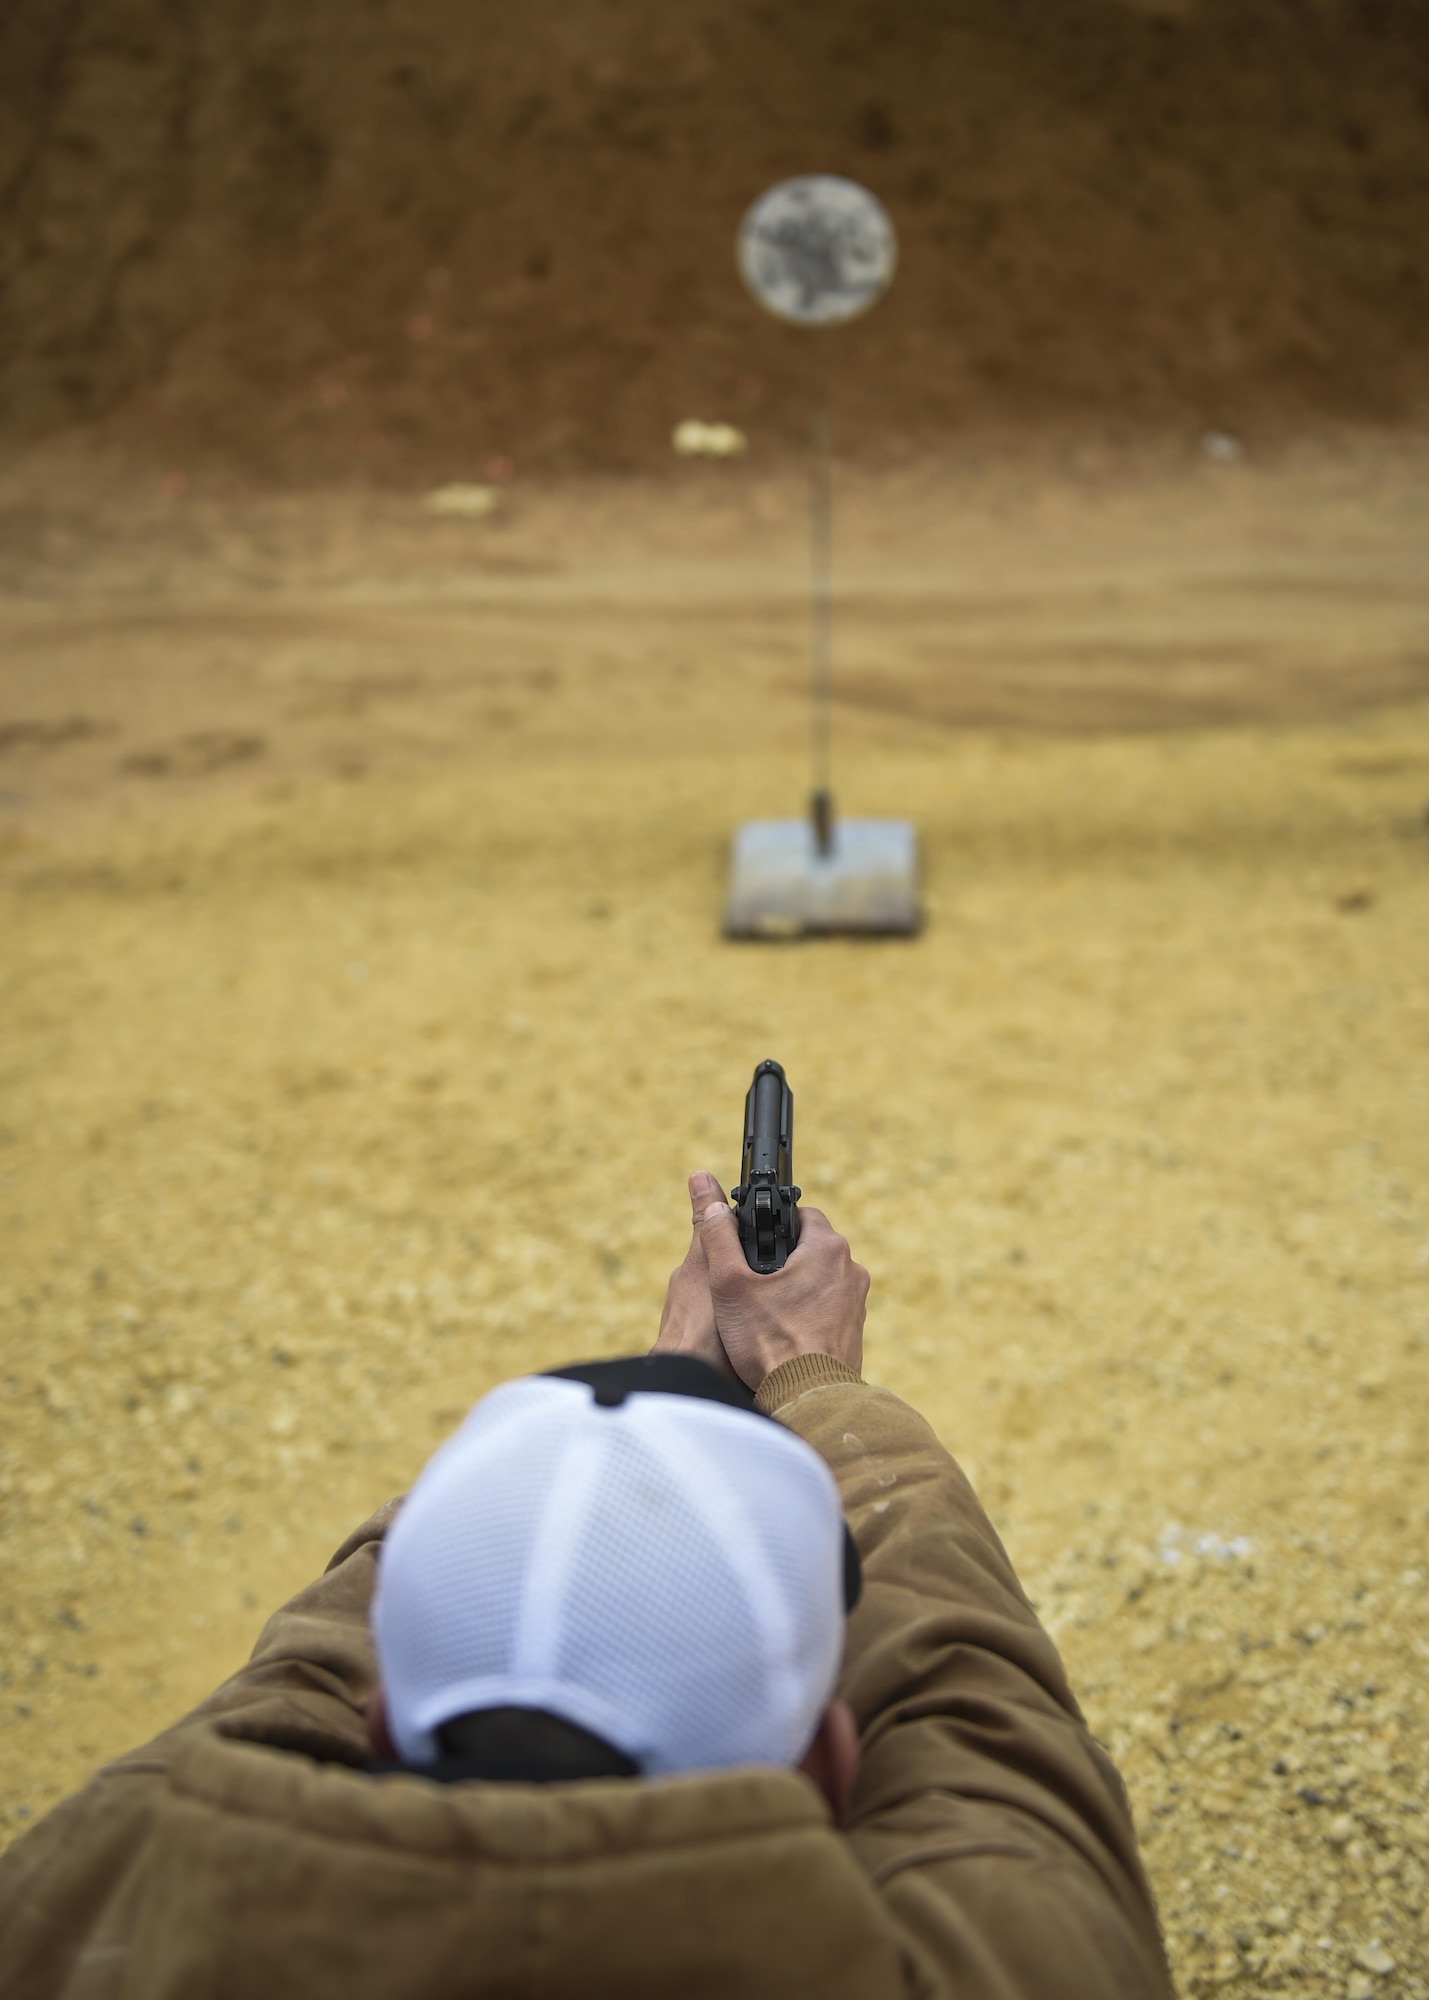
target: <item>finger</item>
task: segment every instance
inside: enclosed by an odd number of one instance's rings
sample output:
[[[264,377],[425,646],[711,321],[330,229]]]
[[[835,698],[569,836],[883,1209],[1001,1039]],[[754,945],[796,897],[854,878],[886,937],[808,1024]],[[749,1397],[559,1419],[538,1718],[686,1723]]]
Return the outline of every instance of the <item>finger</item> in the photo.
[[[716,1177],[706,1170],[698,1170],[689,1176],[687,1185],[692,1207],[692,1222],[695,1227],[699,1226],[705,1212],[713,1205],[728,1208],[727,1198]]]
[[[727,1282],[741,1271],[748,1275],[748,1267],[740,1245],[736,1219],[718,1182],[712,1174],[700,1172],[690,1176],[690,1189],[697,1239],[702,1245],[712,1286]]]
[[[823,1211],[813,1207],[806,1207],[801,1204],[799,1210],[799,1238],[794,1250],[790,1253],[791,1259],[798,1256],[807,1249],[810,1255],[821,1248],[826,1255],[830,1244],[841,1244],[847,1253],[847,1242],[829,1221]]]
[[[816,1207],[800,1203],[799,1208],[801,1239],[805,1230],[809,1225],[813,1225],[815,1234],[824,1233],[836,1234],[825,1212]]]
[[[682,1292],[693,1288],[698,1291],[708,1291],[708,1270],[704,1246],[697,1225],[691,1238],[684,1260],[672,1276],[671,1285],[678,1285]]]

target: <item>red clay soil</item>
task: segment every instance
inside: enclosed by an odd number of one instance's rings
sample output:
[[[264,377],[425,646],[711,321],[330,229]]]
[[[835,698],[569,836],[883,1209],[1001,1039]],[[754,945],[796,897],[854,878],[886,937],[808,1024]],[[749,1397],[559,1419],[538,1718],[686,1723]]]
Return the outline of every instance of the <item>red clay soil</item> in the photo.
[[[363,473],[389,482],[470,473],[494,454],[543,471],[652,467],[666,460],[671,423],[692,413],[736,419],[772,447],[795,435],[809,341],[764,321],[738,288],[730,248],[742,208],[765,184],[795,171],[840,170],[874,186],[895,216],[904,258],[894,292],[873,317],[830,341],[842,443],[863,450],[932,444],[970,423],[1090,422],[1101,430],[1405,420],[1429,407],[1425,248],[1429,238],[1429,13],[1420,0],[826,0],[815,6],[736,0],[588,0],[302,0],[12,0],[0,18],[0,435],[13,444],[77,430],[172,465],[215,464],[303,484]]]

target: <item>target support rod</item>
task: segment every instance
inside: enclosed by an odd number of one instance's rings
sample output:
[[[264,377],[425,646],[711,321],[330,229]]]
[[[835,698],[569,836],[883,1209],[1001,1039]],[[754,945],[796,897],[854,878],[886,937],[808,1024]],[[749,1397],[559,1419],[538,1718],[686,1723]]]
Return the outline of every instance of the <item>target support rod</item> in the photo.
[[[831,449],[825,357],[820,351],[814,367],[811,406],[809,472],[811,543],[811,606],[810,649],[812,818],[816,843],[821,853],[828,854],[832,840],[831,747],[832,540]]]

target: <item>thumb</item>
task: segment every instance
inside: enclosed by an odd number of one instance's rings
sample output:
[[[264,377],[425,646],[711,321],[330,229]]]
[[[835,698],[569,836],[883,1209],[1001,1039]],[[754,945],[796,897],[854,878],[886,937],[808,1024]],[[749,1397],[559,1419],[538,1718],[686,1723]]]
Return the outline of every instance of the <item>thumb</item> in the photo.
[[[706,1213],[713,1208],[728,1208],[728,1200],[719,1182],[713,1174],[703,1169],[690,1174],[687,1185],[692,1209],[692,1222],[698,1229]]]
[[[724,1192],[713,1174],[702,1170],[691,1174],[688,1184],[692,1207],[692,1218],[706,1255],[706,1259],[712,1275],[729,1270],[733,1261],[743,1266],[744,1258],[739,1243],[737,1224]]]

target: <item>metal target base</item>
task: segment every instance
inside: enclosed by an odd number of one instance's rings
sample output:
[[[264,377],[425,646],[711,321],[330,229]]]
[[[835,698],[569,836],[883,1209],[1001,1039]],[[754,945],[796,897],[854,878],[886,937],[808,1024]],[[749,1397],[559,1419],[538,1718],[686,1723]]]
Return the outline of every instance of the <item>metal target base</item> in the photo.
[[[919,931],[921,916],[917,891],[917,842],[913,825],[904,820],[845,819],[834,822],[830,854],[820,855],[809,819],[750,821],[736,831],[724,927],[727,937],[770,940],[829,934],[911,935]]]

